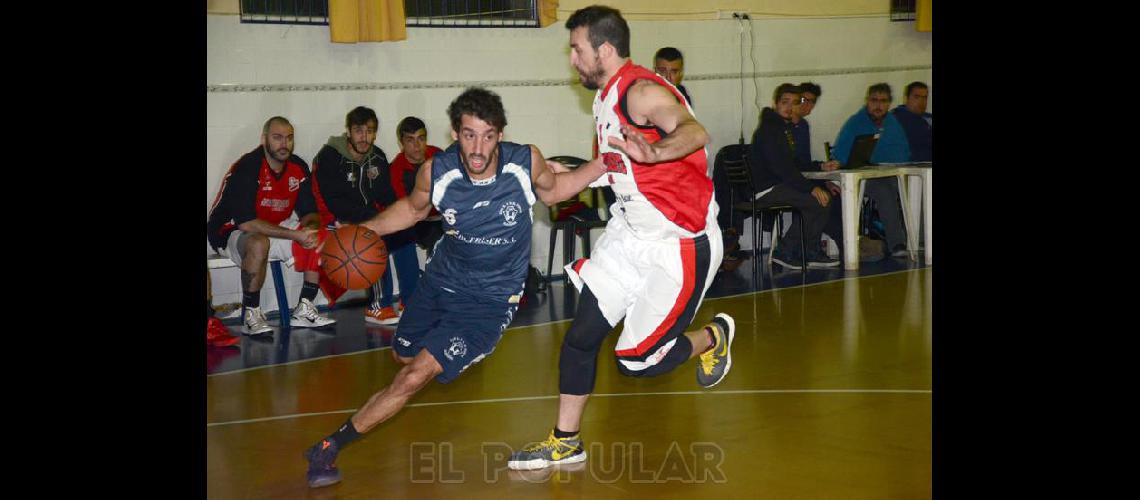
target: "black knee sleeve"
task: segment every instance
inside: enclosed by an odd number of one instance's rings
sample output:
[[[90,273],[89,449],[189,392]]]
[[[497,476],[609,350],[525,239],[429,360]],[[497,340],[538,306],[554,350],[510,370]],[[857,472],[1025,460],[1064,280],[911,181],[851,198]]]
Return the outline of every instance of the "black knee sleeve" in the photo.
[[[597,354],[606,335],[613,329],[600,310],[596,299],[588,287],[583,287],[575,317],[562,343],[559,362],[559,389],[561,394],[583,395],[591,393],[594,387],[596,372]]]
[[[559,390],[560,394],[583,395],[589,394],[593,391],[596,375],[597,349],[591,351],[581,350],[571,346],[566,342],[562,343],[559,361]]]

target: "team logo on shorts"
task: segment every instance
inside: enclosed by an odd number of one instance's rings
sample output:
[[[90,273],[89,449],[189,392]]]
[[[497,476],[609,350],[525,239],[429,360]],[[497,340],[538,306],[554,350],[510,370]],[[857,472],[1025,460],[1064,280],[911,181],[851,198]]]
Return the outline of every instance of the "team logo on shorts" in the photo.
[[[669,343],[659,349],[651,355],[646,360],[651,367],[658,364],[672,348],[674,344],[673,343]]]
[[[396,337],[396,339],[399,343],[405,347],[409,347],[411,345],[410,341],[409,341],[402,337]]]
[[[505,219],[503,224],[506,226],[513,226],[517,224],[517,217],[522,211],[521,206],[517,203],[513,201],[508,201],[501,206],[499,212]]]
[[[467,348],[464,339],[457,337],[451,337],[451,345],[444,351],[444,355],[450,360],[454,360],[455,357],[464,357],[467,351]]]
[[[607,169],[607,172],[615,172],[625,174],[627,171],[625,164],[620,154],[612,152],[607,152],[602,154],[603,162]]]
[[[445,210],[442,214],[444,218],[448,224],[454,226],[456,223],[456,209],[450,208]]]

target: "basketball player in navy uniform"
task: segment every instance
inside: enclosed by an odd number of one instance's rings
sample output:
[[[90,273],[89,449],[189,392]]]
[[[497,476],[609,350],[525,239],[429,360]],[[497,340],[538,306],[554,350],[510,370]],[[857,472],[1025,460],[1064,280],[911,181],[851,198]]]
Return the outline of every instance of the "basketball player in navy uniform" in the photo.
[[[624,376],[651,377],[666,373],[695,357],[697,383],[706,389],[722,381],[731,366],[730,348],[735,328],[733,318],[721,312],[704,328],[686,332],[722,260],[723,248],[705,147],[710,137],[695,117],[684,96],[670,82],[629,60],[629,27],[617,10],[602,6],[592,6],[576,11],[565,23],[570,32],[571,61],[585,87],[597,91],[594,103],[598,152],[608,171],[592,186],[611,186],[617,198],[610,219],[591,256],[566,266],[567,273],[580,292],[577,312],[562,344],[559,363],[559,416],[547,439],[512,454],[507,467],[517,470],[541,469],[554,464],[585,462],[586,456],[579,433],[580,420],[595,381],[598,352],[605,337],[624,319],[624,327],[615,347],[616,367]]]
[[[404,365],[389,385],[376,393],[340,428],[304,452],[309,464],[307,477],[310,488],[339,483],[341,476],[334,462],[340,449],[394,415],[433,378],[447,384],[472,365],[490,355],[513,318],[522,295],[530,258],[533,205],[537,197],[550,206],[576,195],[606,170],[601,161],[594,160],[571,171],[547,163],[537,147],[500,141],[507,123],[500,96],[484,89],[470,87],[448,106],[454,144],[426,161],[418,171],[413,192],[362,224],[382,236],[406,228],[427,217],[433,205],[443,217],[443,233],[393,337],[393,357]]]

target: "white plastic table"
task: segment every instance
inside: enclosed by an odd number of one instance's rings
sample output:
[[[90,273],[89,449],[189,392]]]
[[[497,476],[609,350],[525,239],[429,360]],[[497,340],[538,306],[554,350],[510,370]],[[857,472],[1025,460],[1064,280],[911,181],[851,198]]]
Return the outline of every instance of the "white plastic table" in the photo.
[[[908,182],[907,190],[906,213],[910,221],[917,221],[921,213],[923,226],[924,240],[924,263],[932,266],[932,166],[928,164],[919,166],[898,166],[894,167],[906,175]],[[918,238],[918,231],[908,231],[908,245],[913,261],[919,245]]]
[[[841,200],[843,232],[843,262],[845,270],[857,270],[859,266],[858,227],[860,203],[863,197],[863,180],[886,177],[896,177],[898,181],[900,200],[907,200],[907,205],[903,212],[904,225],[907,234],[908,252],[912,261],[917,259],[918,233],[912,229],[919,215],[919,210],[925,207],[925,216],[926,264],[932,263],[931,244],[931,185],[930,180],[931,168],[927,166],[870,166],[856,169],[843,169],[826,172],[802,172],[805,178],[820,180],[829,180],[837,183],[842,189]],[[911,189],[908,185],[908,177],[916,184]],[[922,184],[920,189],[916,183]]]

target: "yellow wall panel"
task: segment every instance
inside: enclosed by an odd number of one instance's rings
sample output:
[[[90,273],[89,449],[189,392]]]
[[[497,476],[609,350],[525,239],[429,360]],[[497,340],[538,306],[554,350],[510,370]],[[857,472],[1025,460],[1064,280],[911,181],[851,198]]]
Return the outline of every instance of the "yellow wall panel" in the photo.
[[[916,30],[922,32],[932,32],[932,0],[918,0],[916,7]]]

